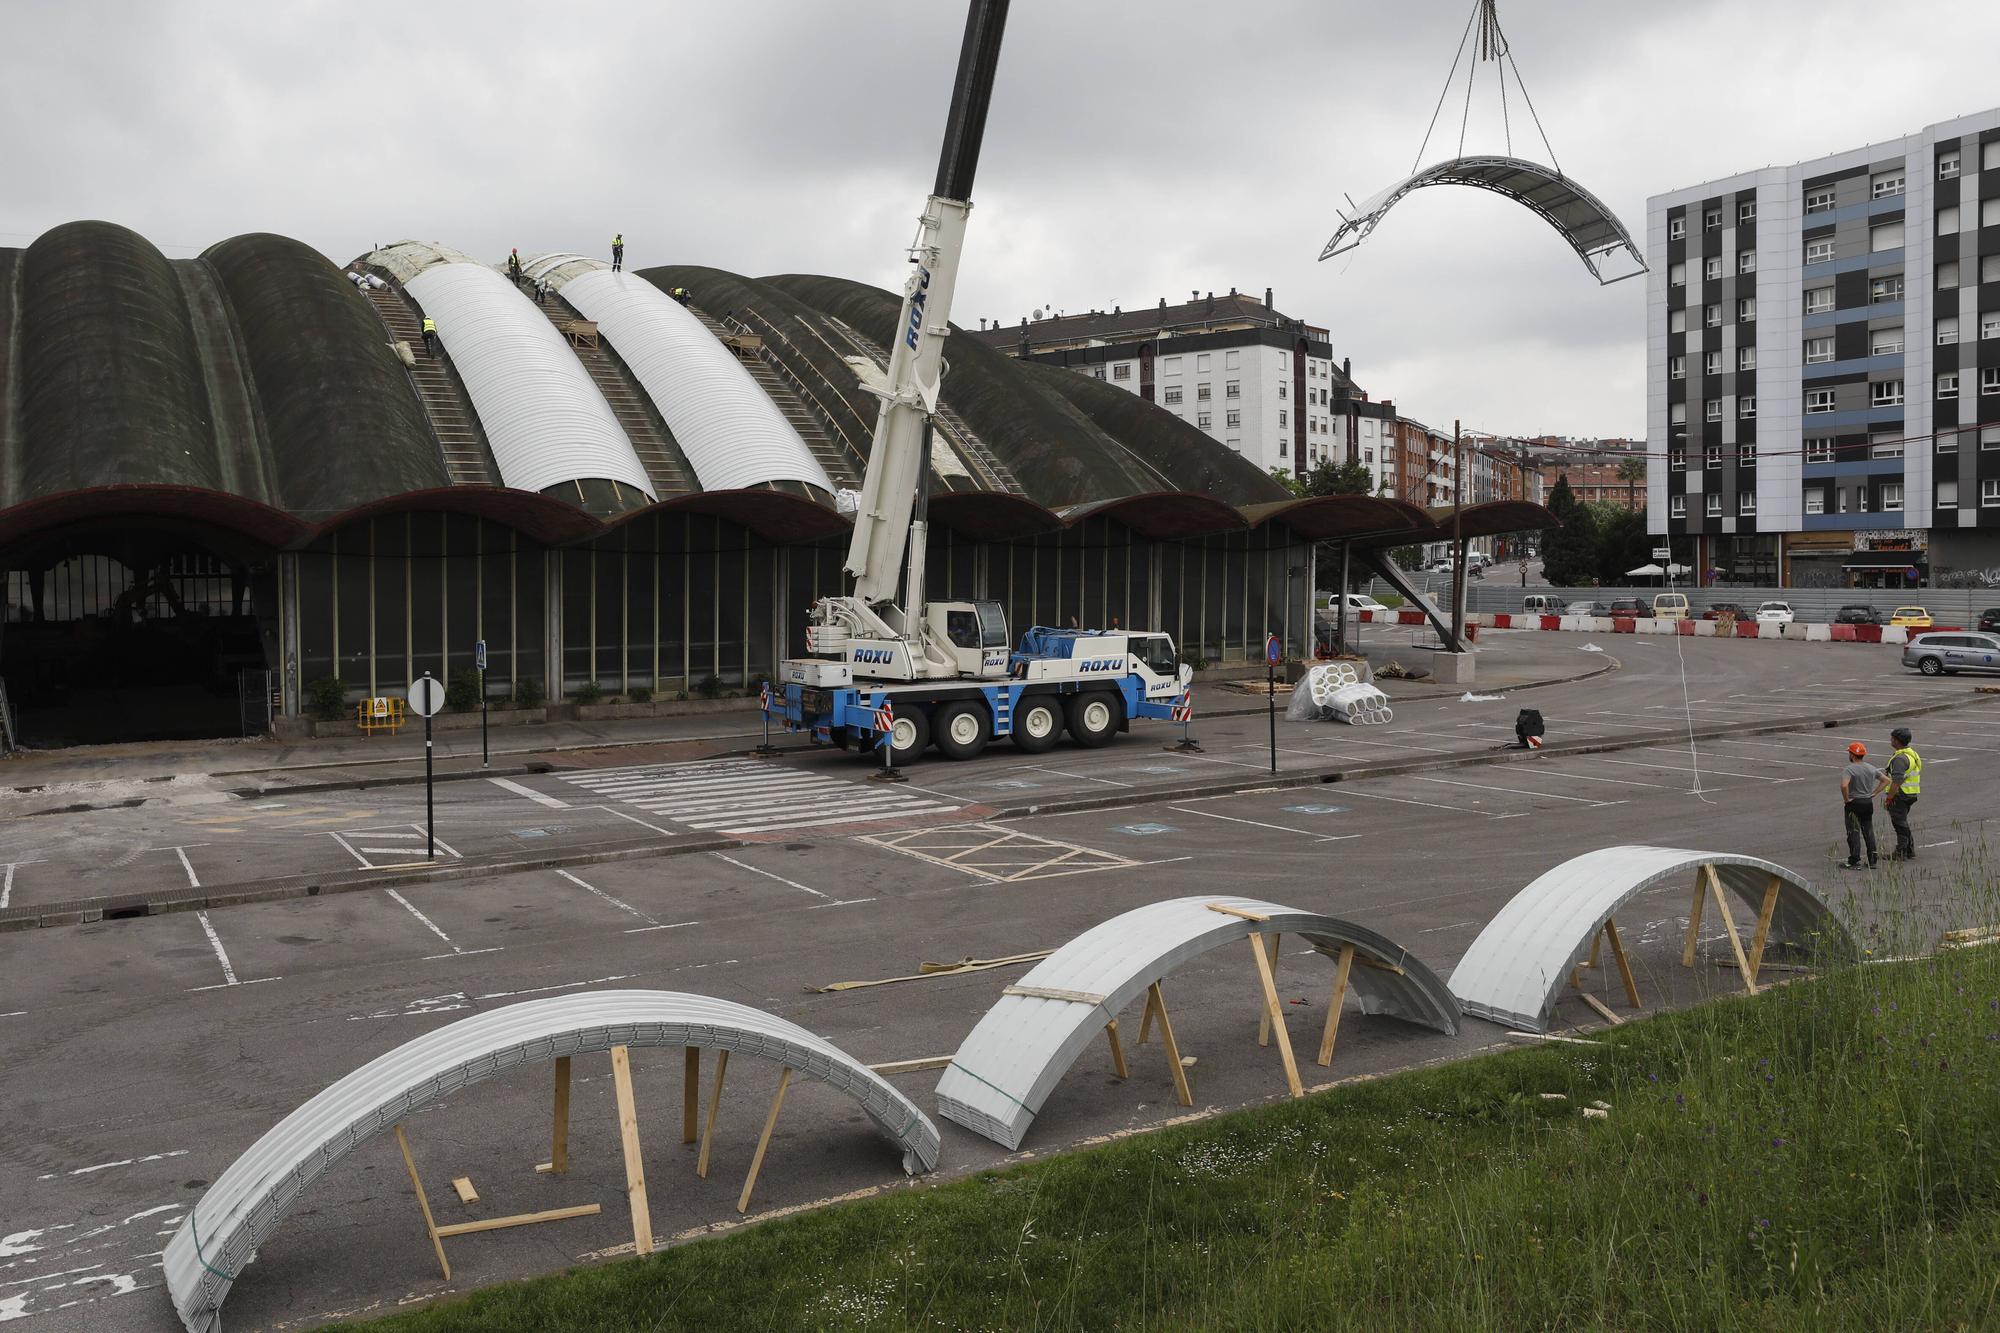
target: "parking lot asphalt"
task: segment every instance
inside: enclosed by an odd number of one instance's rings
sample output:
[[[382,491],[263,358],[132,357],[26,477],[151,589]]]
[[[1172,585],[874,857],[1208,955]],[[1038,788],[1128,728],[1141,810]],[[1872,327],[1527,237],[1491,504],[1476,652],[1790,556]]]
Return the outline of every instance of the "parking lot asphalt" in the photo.
[[[1023,966],[826,992],[827,984],[911,976],[925,963],[1048,950],[1109,915],[1169,896],[1240,893],[1354,919],[1402,944],[1444,976],[1507,897],[1568,855],[1629,841],[1752,853],[1801,871],[1898,949],[1970,920],[1947,886],[1968,866],[1983,871],[2000,761],[2000,699],[1896,671],[1891,648],[1620,640],[1621,672],[1533,694],[1555,741],[1582,737],[1620,748],[1274,787],[1262,717],[1197,722],[1201,756],[1168,754],[1169,729],[1137,730],[1104,749],[912,766],[910,783],[885,790],[854,757],[824,752],[759,763],[602,764],[439,789],[439,832],[466,872],[433,882],[0,935],[0,1115],[0,1315],[52,1330],[174,1328],[157,1254],[203,1186],[282,1116],[342,1074],[438,1024],[521,999],[613,986],[692,990],[772,1010],[873,1063],[947,1055]],[[534,1174],[548,1144],[548,1069],[531,1066],[464,1090],[406,1122],[441,1223],[594,1201],[600,1216],[456,1240],[451,1285],[438,1278],[393,1140],[372,1139],[310,1193],[246,1271],[227,1307],[230,1328],[291,1327],[571,1264],[631,1245],[606,1057],[580,1058],[568,1177]],[[12,895],[74,895],[74,883],[180,882],[401,866],[421,833],[421,791],[400,788],[294,801],[245,800],[206,790],[135,808],[12,819],[1,834]],[[677,1130],[679,1053],[634,1053],[655,1232],[664,1239],[728,1225],[777,1071],[748,1060],[730,1072],[711,1177],[697,1180]],[[1860,876],[1839,870],[1837,774],[1848,739],[1884,748],[1889,721],[1762,731],[1785,720],[1963,705],[1912,717],[1927,767],[1917,863]],[[1224,949],[1175,970],[1165,988],[1203,1112],[1282,1094],[1275,1052],[1255,1044],[1256,981],[1247,961]],[[752,1215],[903,1184],[896,1159],[847,1100],[809,1082],[793,1087],[759,1183]],[[1385,729],[1280,723],[1280,773],[1489,753],[1511,736],[1512,699],[1407,703]],[[1350,1012],[1330,1070],[1309,1060],[1331,979],[1326,960],[1288,942],[1277,972],[1308,1086],[1516,1043],[1475,1019],[1456,1038]],[[1156,1045],[1118,1082],[1100,1049],[1081,1058],[1038,1118],[1026,1146],[1038,1154],[1181,1116]],[[1684,890],[1660,891],[1623,923],[1648,1007],[1685,1002],[1737,984],[1711,961],[1679,967]],[[492,870],[477,859],[532,844],[628,847],[636,820],[648,855],[592,863]],[[941,1120],[946,1176],[1009,1160],[999,1147]],[[895,1079],[933,1117],[934,1070]],[[1196,779],[1241,776],[1261,788],[1203,794]],[[1579,1031],[1602,1021],[1571,999],[1557,1017]],[[482,1202],[462,1206],[445,1182],[470,1174]],[[1681,735],[1624,745],[1619,738],[1677,728]]]

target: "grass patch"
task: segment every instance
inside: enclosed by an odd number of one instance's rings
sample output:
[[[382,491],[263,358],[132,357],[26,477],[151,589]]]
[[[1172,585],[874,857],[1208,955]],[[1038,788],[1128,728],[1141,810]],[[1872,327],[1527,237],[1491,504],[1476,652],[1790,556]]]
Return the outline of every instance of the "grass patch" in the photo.
[[[790,1219],[630,1261],[499,1287],[372,1325],[401,1333],[621,1328],[1286,1329],[1313,1327],[1497,1329],[1975,1328],[2000,1322],[2000,948],[1977,948],[1922,962],[1850,967],[1819,979],[1627,1024],[1593,1046],[1544,1046],[1422,1070],[1041,1162]],[[1606,1120],[1581,1116],[1594,1101],[1611,1107]]]

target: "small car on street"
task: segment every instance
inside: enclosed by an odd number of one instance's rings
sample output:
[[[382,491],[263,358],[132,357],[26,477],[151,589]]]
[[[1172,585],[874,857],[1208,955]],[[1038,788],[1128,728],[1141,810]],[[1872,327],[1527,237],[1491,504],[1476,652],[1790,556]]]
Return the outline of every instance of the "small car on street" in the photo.
[[[1525,614],[1542,615],[1560,615],[1566,612],[1561,598],[1552,594],[1528,594],[1523,598]]]
[[[1391,609],[1367,594],[1349,593],[1345,595],[1346,609],[1351,612],[1387,612]]]
[[[1911,628],[1930,628],[1934,623],[1927,609],[1921,606],[1904,606],[1893,609],[1889,621],[1889,625]]]
[[[1610,611],[1606,603],[1589,600],[1579,600],[1569,603],[1563,614],[1573,616],[1585,616],[1598,617],[1610,615]]]
[[[1910,639],[1901,658],[1902,666],[1914,668],[1929,677],[1965,671],[2000,671],[2000,634],[1958,631],[1918,634]]]
[[[1615,617],[1651,618],[1652,608],[1642,599],[1633,597],[1615,599],[1609,604],[1608,615]]]
[[[1651,607],[1652,614],[1657,618],[1666,619],[1686,619],[1689,615],[1689,605],[1685,594],[1675,592],[1658,594],[1653,597]]]
[[[1984,609],[1977,616],[1976,628],[1981,631],[1992,632],[2000,632],[2000,607]]]
[[[1719,601],[1712,604],[1701,613],[1700,618],[1706,620],[1719,620],[1726,616],[1738,619],[1750,619],[1752,614],[1740,604],[1730,601]]]
[[[1883,617],[1870,606],[1862,604],[1851,604],[1839,607],[1833,616],[1831,623],[1836,624],[1863,625],[1880,625]]]
[[[1757,621],[1761,624],[1777,624],[1782,625],[1795,623],[1795,612],[1790,604],[1782,601],[1765,601],[1759,605],[1756,615]]]

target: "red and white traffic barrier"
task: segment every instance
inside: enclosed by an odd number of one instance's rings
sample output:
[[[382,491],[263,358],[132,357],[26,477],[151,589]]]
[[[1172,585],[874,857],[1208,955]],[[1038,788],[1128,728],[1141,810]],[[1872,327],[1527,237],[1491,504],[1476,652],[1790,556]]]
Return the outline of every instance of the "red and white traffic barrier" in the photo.
[[[1467,615],[1468,626],[1495,629],[1558,631],[1604,634],[1637,634],[1748,639],[1905,644],[1913,633],[1948,632],[1960,627],[1938,625],[1916,630],[1901,626],[1804,623],[1782,624],[1745,619],[1731,621],[1661,618],[1492,613]],[[1427,623],[1422,611],[1401,609],[1384,612],[1356,611],[1360,623],[1417,626]]]

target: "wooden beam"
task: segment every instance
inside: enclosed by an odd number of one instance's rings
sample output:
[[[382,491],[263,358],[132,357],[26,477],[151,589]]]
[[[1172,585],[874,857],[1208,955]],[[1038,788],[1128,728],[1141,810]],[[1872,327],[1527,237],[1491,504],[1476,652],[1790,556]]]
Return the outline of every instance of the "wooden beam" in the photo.
[[[896,1074],[943,1068],[949,1066],[956,1056],[946,1055],[872,1064],[868,1067],[873,1071],[880,1074]]]
[[[1324,1028],[1316,1063],[1323,1067],[1330,1065],[1352,966],[1356,958],[1355,945],[1346,942],[1341,949],[1329,1002],[1329,1011]]]
[[[1621,1025],[1624,1020],[1595,996],[1587,992],[1579,992],[1580,997],[1585,1003],[1601,1016],[1614,1025]]]
[[[1260,1014],[1258,1040],[1260,1047],[1268,1046],[1270,1033],[1270,1013],[1260,1005]],[[1273,933],[1267,937],[1268,965],[1274,977],[1279,954],[1279,934]]]
[[[448,1237],[595,1215],[601,1211],[601,1205],[593,1203],[526,1214],[520,1214],[449,1225],[437,1229],[440,1236]]]
[[[1134,1046],[1142,1046],[1146,1044],[1155,1016],[1154,1001],[1159,992],[1159,985],[1155,983],[1148,988],[1146,1003],[1143,1007],[1139,1031]]]
[[[749,1169],[737,1206],[739,1213],[746,1212],[763,1161],[793,1072],[789,1067],[784,1067]]]
[[[653,1240],[630,1069],[629,1054],[625,1045],[611,1047],[612,1068],[636,1254],[645,1254],[653,1251]]]
[[[478,1201],[479,1196],[469,1177],[462,1177],[452,1178],[451,1183],[462,1203],[470,1204]],[[449,1234],[448,1230],[440,1234]]]
[[[1177,1042],[1174,1035],[1159,983],[1155,982],[1148,989],[1148,1012],[1156,1017],[1171,1070],[1179,1102],[1183,1106],[1193,1107],[1194,1103]]]
[[[684,1052],[684,1073],[683,1144],[696,1143],[700,1111],[700,1047],[688,1046]]]
[[[723,1089],[729,1054],[728,1049],[718,1049],[714,1082],[697,1160],[697,1176],[703,1178],[707,1177],[715,1123]]]
[[[1115,1076],[1122,1080],[1129,1077],[1129,1070],[1124,1052],[1120,1041],[1117,1019],[1113,1019],[1104,1027],[1110,1048]]]
[[[1728,906],[1724,890],[1713,866],[1707,866],[1705,870],[1709,889],[1726,930],[1737,965],[1745,984],[1747,993],[1754,995],[1758,993],[1757,985],[1750,967],[1732,914]]]
[[[1268,916],[1245,909],[1238,908],[1218,903],[1207,904],[1207,910],[1259,923],[1268,921]]]
[[[421,1212],[426,1231],[433,1244],[435,1254],[444,1278],[448,1282],[451,1278],[450,1266],[442,1247],[439,1230],[436,1225],[404,1131],[399,1122],[393,1127]]]
[[[535,1168],[538,1173],[564,1174],[568,1167],[567,1146],[571,1088],[571,1056],[558,1056],[554,1063],[552,1124],[552,1149],[550,1161],[539,1165]]]
[[[1636,1010],[1643,1007],[1626,952],[1614,921],[1607,920],[1601,936],[1610,943],[1613,958],[1631,1007]]]
[[[1697,869],[1694,880],[1694,888],[1690,911],[1690,919],[1686,935],[1682,963],[1684,967],[1693,967],[1704,906],[1704,866]]]
[[[1045,999],[1064,1002],[1094,1005],[1105,1003],[1106,997],[1100,994],[1056,988],[1011,985],[1003,989],[1003,995]]]
[[[1276,1033],[1278,1045],[1290,1093],[1295,1099],[1304,1095],[1282,1010],[1279,1003],[1269,958],[1259,936],[1251,935],[1250,941],[1267,1011]]]
[[[1771,875],[1761,906],[1748,959],[1750,977],[1754,981],[1761,969],[1770,926],[1779,897],[1782,881],[1777,875]]]

